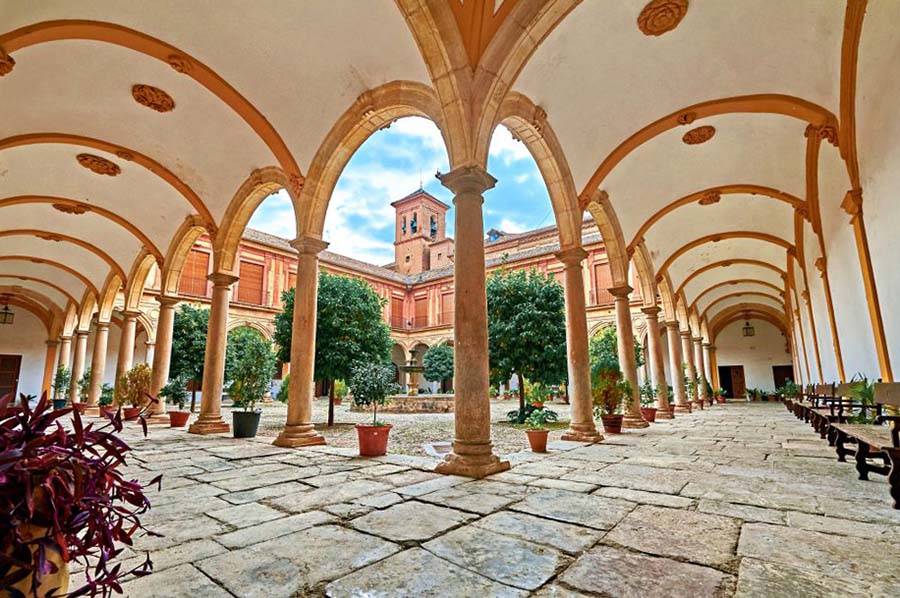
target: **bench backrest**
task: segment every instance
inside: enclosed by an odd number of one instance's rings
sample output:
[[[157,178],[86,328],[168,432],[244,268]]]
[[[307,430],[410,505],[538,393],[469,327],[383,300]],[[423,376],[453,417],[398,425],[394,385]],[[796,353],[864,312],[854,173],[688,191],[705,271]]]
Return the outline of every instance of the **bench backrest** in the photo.
[[[879,404],[900,407],[900,383],[876,383],[874,386],[874,396],[875,402]]]
[[[815,386],[815,395],[822,397],[829,397],[833,396],[834,390],[834,384],[819,384]]]

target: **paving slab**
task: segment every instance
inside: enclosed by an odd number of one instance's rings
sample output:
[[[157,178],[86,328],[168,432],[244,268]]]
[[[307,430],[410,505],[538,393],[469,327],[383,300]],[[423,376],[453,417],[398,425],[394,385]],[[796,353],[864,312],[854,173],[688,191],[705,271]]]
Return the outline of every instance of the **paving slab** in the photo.
[[[447,530],[463,524],[475,518],[475,515],[456,510],[417,501],[407,501],[382,510],[375,511],[353,520],[351,525],[358,530],[396,542],[425,541]]]
[[[602,536],[604,532],[592,528],[584,527],[543,518],[527,514],[508,511],[502,511],[476,521],[473,525],[479,527],[532,542],[549,546],[565,553],[575,555],[596,543]]]
[[[285,513],[264,505],[255,502],[232,506],[222,509],[209,511],[207,514],[211,517],[237,528],[252,526],[267,521],[284,517]]]
[[[167,570],[165,574],[170,583],[161,583],[159,576],[153,575],[137,578],[122,584],[123,596],[129,598],[233,598],[232,594],[216,584],[199,570],[189,564],[184,564]]]
[[[734,585],[734,577],[712,568],[655,557],[640,554],[607,546],[598,546],[584,554],[560,576],[560,581],[577,589],[608,596],[626,598],[719,598],[728,594]]]
[[[604,538],[603,543],[610,543],[651,554],[665,556],[733,571],[736,566],[735,550],[737,545],[740,528],[737,521],[730,518],[677,509],[670,509],[646,505],[641,505],[632,512],[609,533]]]
[[[735,598],[756,598],[762,596],[808,598],[820,598],[824,596],[838,596],[850,598],[868,598],[876,595],[868,584],[862,585],[857,581],[849,582],[838,577],[828,577],[816,572],[782,563],[767,562],[751,558],[744,558],[741,562]]]
[[[318,525],[335,522],[336,518],[332,515],[321,511],[309,511],[285,517],[217,536],[216,541],[229,548],[234,549],[269,540]]]
[[[552,489],[546,489],[527,495],[523,500],[509,507],[514,510],[561,521],[604,530],[610,529],[625,517],[635,507],[634,503],[600,496]]]

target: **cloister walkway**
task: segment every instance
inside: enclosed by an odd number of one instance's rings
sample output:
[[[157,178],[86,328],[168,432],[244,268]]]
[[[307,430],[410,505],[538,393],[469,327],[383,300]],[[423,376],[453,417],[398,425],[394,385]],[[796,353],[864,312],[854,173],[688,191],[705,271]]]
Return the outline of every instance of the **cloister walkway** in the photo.
[[[137,597],[416,596],[513,596],[574,597],[600,595],[633,596],[900,596],[900,570],[882,563],[900,563],[900,511],[891,510],[884,480],[857,481],[852,463],[837,463],[832,449],[778,404],[733,403],[591,444],[558,443],[546,457],[525,453],[513,456],[513,470],[478,481],[426,471],[427,461],[396,455],[373,459],[353,458],[349,450],[324,447],[295,450],[219,436],[201,437],[155,427],[146,441],[134,429],[126,435],[137,449],[129,471],[142,479],[165,473],[163,492],[150,494],[154,505],[145,522],[164,537],[139,539],[136,547],[150,550],[156,573],[124,584],[127,595]]]

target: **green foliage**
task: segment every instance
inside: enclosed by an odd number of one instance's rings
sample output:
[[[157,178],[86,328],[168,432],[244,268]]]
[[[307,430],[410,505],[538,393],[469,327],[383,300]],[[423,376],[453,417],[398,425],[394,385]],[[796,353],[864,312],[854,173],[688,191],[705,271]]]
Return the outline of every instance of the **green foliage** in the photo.
[[[114,403],[115,391],[114,387],[108,383],[104,383],[101,387],[101,391],[100,396],[98,402],[99,406],[104,407],[110,406]]]
[[[795,398],[800,396],[801,392],[801,387],[790,379],[788,379],[782,387],[776,389],[776,393],[784,396],[790,398]]]
[[[382,320],[383,301],[365,281],[322,272],[319,278],[317,302],[317,319],[315,365],[315,378],[319,380],[348,380],[355,365],[367,362],[389,362],[392,343],[389,327]],[[276,327],[275,340],[279,347],[279,358],[286,363],[290,359],[294,297],[294,288],[282,293],[283,311],[276,316]]]
[[[549,385],[562,383],[567,375],[564,300],[563,289],[551,276],[542,274],[533,269],[527,272],[522,270],[512,271],[501,269],[492,273],[487,280],[487,302],[490,372],[492,381],[496,383],[507,381],[514,374],[527,378],[531,381]]]
[[[80,402],[87,402],[90,390],[92,371],[92,367],[87,367],[82,375],[76,383],[78,390],[78,394]]]
[[[147,364],[140,364],[125,372],[119,380],[116,389],[116,399],[119,405],[130,405],[133,407],[140,407],[146,405],[149,401],[148,395],[151,386],[152,368]]]
[[[188,304],[181,304],[175,313],[174,320],[170,374],[170,378],[179,378],[198,383],[202,382],[207,336],[207,331],[209,324],[209,310],[205,308],[195,307]]]
[[[850,381],[850,388],[849,392],[850,398],[855,400],[865,407],[861,409],[855,414],[848,418],[851,423],[864,424],[871,424],[875,423],[876,415],[875,417],[874,383],[868,381],[867,377],[861,373],[856,373]]]
[[[180,410],[183,410],[186,402],[189,396],[187,389],[187,380],[181,377],[177,377],[169,380],[167,384],[159,391],[160,398],[171,402],[177,405]]]
[[[623,377],[620,368],[617,345],[617,337],[615,328],[609,327],[602,330],[600,334],[593,337],[590,342],[589,351],[591,374],[591,391],[595,412],[609,414],[615,413],[620,409],[621,397],[619,387]]]
[[[276,357],[271,342],[249,328],[240,328],[229,334],[226,358],[226,379],[230,382],[228,393],[235,407],[243,407],[245,411],[253,409],[257,400],[261,399],[271,386],[271,381],[275,374]]]
[[[64,397],[69,392],[71,384],[71,371],[65,366],[58,366],[54,377],[53,386],[56,396]]]
[[[659,388],[657,385],[653,385],[648,378],[640,387],[640,398],[641,406],[646,407],[654,407],[656,403],[656,399],[659,394]]]
[[[287,403],[289,398],[289,394],[290,374],[283,376],[280,387],[276,396],[277,400],[283,403]]]
[[[633,397],[633,388],[628,380],[619,380],[608,393],[604,394],[604,401],[594,401],[594,413],[595,417],[602,415],[610,415],[621,414],[632,405]]]
[[[525,406],[524,412],[525,418],[520,422],[519,418],[520,412],[518,409],[507,412],[506,416],[509,423],[524,423],[533,412],[539,410],[544,412],[545,422],[550,423],[554,423],[558,421],[558,413],[546,408],[537,408],[530,404]]]
[[[437,345],[429,348],[425,353],[423,358],[424,372],[424,378],[429,381],[440,382],[454,375],[454,355],[452,347],[445,345]]]
[[[375,363],[363,363],[353,367],[350,378],[350,389],[353,394],[353,401],[355,405],[363,407],[373,406],[373,425],[381,425],[377,419],[377,406],[385,404],[390,396],[399,392],[400,388],[398,384],[394,382],[394,370],[390,365]]]
[[[346,382],[342,380],[335,380],[334,383],[334,389],[335,397],[341,399],[345,398],[349,392],[349,388]]]
[[[542,384],[538,382],[532,383],[526,380],[526,394],[530,405],[541,404],[551,401],[551,396],[550,387]]]
[[[551,420],[548,416],[548,411],[544,409],[533,409],[525,421],[527,429],[534,430],[541,430],[546,429],[546,424],[551,421],[555,421],[555,419]]]

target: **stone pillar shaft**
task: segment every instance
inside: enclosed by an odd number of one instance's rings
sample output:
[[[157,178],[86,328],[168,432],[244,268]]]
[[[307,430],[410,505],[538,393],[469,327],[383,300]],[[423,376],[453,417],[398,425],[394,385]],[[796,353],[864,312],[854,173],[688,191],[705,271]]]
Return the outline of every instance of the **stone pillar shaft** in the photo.
[[[681,348],[680,336],[677,321],[666,322],[668,343],[670,362],[670,368],[672,375],[672,384],[675,397],[675,402],[674,413],[690,413],[684,385],[684,375],[682,366],[683,360]]]
[[[227,324],[230,290],[237,277],[226,273],[212,273],[208,278],[213,283],[213,287],[205,353],[201,403],[201,411],[198,419],[189,428],[189,433],[200,434],[210,434],[230,431],[230,426],[221,418],[221,397],[223,392],[225,356],[227,344]]]
[[[630,384],[632,388],[632,398],[624,413],[623,428],[644,428],[650,425],[644,420],[640,410],[640,395],[636,361],[635,356],[635,346],[629,297],[633,289],[628,286],[609,288],[610,293],[615,296],[615,308],[617,327],[617,347],[620,365],[625,378]]]
[[[690,332],[686,331],[681,331],[681,341],[682,357],[686,366],[686,373],[688,380],[694,384],[694,391],[693,396],[689,397],[690,402],[696,402],[698,399],[696,384],[696,372],[693,360],[693,349],[691,339]]]
[[[590,442],[598,442],[604,439],[597,429],[593,417],[593,405],[591,393],[591,380],[586,310],[582,263],[587,254],[582,248],[577,247],[558,252],[556,256],[565,266],[564,274],[566,318],[566,334],[568,365],[568,392],[571,406],[570,427],[562,437],[563,440]]]
[[[704,369],[702,343],[700,337],[693,340],[695,368],[698,388],[697,395],[700,402],[704,403],[708,401],[708,390],[706,384],[706,378]]]
[[[98,405],[105,373],[108,342],[109,322],[98,322],[96,326],[97,327],[91,363],[91,379],[88,400],[88,407],[94,407]]]
[[[137,318],[140,312],[134,311],[122,311],[123,321],[116,367],[115,384],[118,387],[121,377],[132,368],[134,355],[134,345],[136,330]]]
[[[60,336],[60,341],[57,367],[64,367],[69,368],[71,357],[72,336]]]
[[[47,393],[48,399],[52,399],[53,395],[51,394],[56,368],[59,341],[55,339],[46,340],[46,348],[44,369],[41,393]]]
[[[158,350],[154,352],[152,359],[151,395],[158,398],[160,390],[167,384],[170,368],[175,312],[175,307],[178,302],[178,298],[159,295],[156,300],[160,303],[159,315],[157,323],[156,342]],[[160,398],[158,403],[151,407],[151,418],[161,416],[166,413],[166,405],[164,400]]]
[[[325,439],[316,431],[312,422],[313,401],[315,390],[314,374],[316,333],[318,270],[318,254],[328,246],[326,242],[310,237],[299,237],[292,244],[299,252],[296,277],[291,346],[291,374],[288,391],[288,409],[285,427],[273,443],[277,446],[290,447],[312,446],[325,444]]]
[[[648,331],[649,357],[650,373],[653,384],[657,386],[659,393],[657,399],[657,419],[672,419],[665,373],[663,354],[659,328],[658,314],[661,310],[656,306],[644,308],[643,311]]]
[[[88,331],[79,330],[75,332],[75,346],[71,376],[71,383],[69,395],[72,403],[85,401],[87,397],[79,397],[77,381],[83,376],[85,369],[85,361],[87,349],[87,343]]]
[[[487,317],[483,216],[483,193],[494,186],[497,181],[479,166],[463,166],[439,176],[442,184],[454,192],[456,244],[454,277],[455,395],[455,432],[452,451],[436,469],[440,473],[455,474],[478,478],[509,469],[510,463],[501,461],[492,451],[490,420]]]

